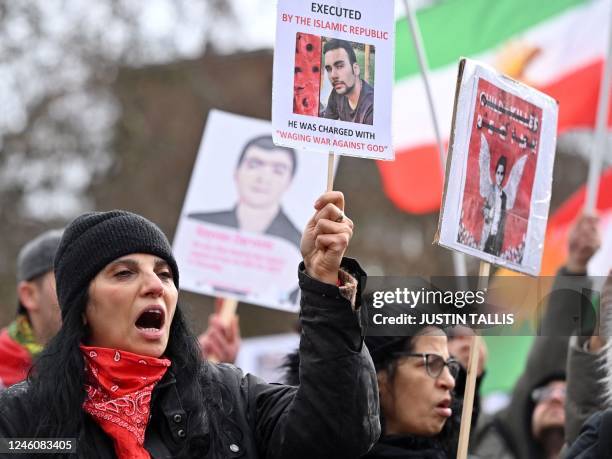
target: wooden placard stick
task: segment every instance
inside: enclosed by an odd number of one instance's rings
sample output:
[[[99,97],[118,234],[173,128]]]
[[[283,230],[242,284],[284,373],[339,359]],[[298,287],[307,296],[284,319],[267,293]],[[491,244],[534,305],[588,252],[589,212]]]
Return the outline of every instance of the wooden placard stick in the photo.
[[[331,150],[329,153],[328,160],[327,181],[327,187],[326,191],[333,191],[334,173],[334,166],[335,156],[334,154]]]
[[[221,322],[224,326],[228,326],[236,315],[237,305],[238,307],[238,301],[234,299],[226,298],[221,299],[221,306],[218,312],[220,316]],[[220,358],[216,355],[212,354],[207,356],[207,360],[213,363],[220,363]]]
[[[465,459],[467,458],[472,416],[473,406],[474,401],[480,349],[481,342],[481,338],[475,333],[470,349],[470,353],[468,363],[466,383],[464,393],[459,440],[457,454],[457,459]],[[490,264],[481,260],[479,270],[478,291],[487,291],[490,271]]]

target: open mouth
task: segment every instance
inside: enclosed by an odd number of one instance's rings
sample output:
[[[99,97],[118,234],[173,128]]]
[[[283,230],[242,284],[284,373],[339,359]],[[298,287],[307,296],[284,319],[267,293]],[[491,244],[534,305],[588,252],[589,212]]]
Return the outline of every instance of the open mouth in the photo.
[[[153,306],[148,308],[143,311],[135,322],[135,326],[140,329],[150,331],[158,331],[163,327],[165,319],[165,315],[163,309],[160,307]]]
[[[445,399],[436,405],[435,410],[438,415],[444,418],[449,418],[452,414],[452,409],[450,408],[451,404],[451,400],[449,399]]]
[[[445,399],[447,400],[444,400],[437,405],[437,407],[442,408],[449,408],[451,403],[449,399]]]

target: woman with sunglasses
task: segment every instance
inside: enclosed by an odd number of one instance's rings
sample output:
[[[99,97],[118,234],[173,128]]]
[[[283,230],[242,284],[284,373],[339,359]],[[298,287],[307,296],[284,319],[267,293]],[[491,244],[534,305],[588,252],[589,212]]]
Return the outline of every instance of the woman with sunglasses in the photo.
[[[366,344],[371,354],[377,373],[379,388],[382,435],[379,441],[365,457],[369,459],[398,458],[441,458],[454,457],[456,453],[452,440],[455,436],[445,428],[458,406],[453,399],[453,390],[460,365],[456,360],[450,357],[447,345],[447,337],[443,330],[435,327],[426,327],[417,331],[414,336],[394,337],[366,336]]]
[[[63,321],[62,328],[44,351],[28,381],[11,387],[0,395],[0,439],[12,440],[8,446],[27,453],[57,448],[59,453],[73,452],[78,458],[109,458],[129,459],[170,458],[354,458],[368,450],[379,434],[374,372],[361,336],[359,281],[364,274],[353,260],[341,260],[352,234],[353,223],[344,216],[344,198],[340,192],[325,193],[315,204],[315,214],[304,231],[301,247],[304,260],[299,269],[303,331],[300,346],[303,382],[299,388],[269,384],[234,367],[202,362],[195,337],[189,332],[183,311],[178,303],[179,270],[167,239],[158,227],[141,216],[124,211],[94,212],[81,215],[66,228],[55,259],[55,277]],[[16,438],[36,437],[37,441],[21,443]]]

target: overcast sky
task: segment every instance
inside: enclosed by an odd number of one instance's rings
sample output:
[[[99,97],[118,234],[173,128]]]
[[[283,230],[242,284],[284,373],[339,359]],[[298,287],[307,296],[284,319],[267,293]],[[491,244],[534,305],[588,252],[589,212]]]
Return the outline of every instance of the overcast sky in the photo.
[[[225,52],[230,52],[237,49],[256,49],[265,47],[272,48],[274,43],[276,22],[276,1],[266,0],[231,0],[232,7],[240,22],[240,30],[236,35],[233,30],[234,38],[226,42],[232,46],[224,47],[225,37],[220,34],[216,37],[224,39],[216,41],[215,45],[221,50]],[[396,17],[405,16],[404,4],[402,0],[395,0],[395,7]],[[435,3],[435,0],[409,0],[410,4],[416,8]],[[337,2],[337,3],[351,4],[348,0]]]

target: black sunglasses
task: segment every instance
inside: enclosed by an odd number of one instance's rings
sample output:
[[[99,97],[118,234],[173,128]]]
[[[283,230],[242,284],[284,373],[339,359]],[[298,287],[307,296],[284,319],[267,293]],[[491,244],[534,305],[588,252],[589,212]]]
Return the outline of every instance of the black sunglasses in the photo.
[[[460,363],[452,357],[445,361],[443,357],[437,354],[429,353],[419,353],[397,352],[393,354],[396,357],[418,357],[422,359],[426,368],[428,375],[436,380],[440,376],[445,366],[448,367],[450,373],[453,378],[456,378],[460,369]]]

